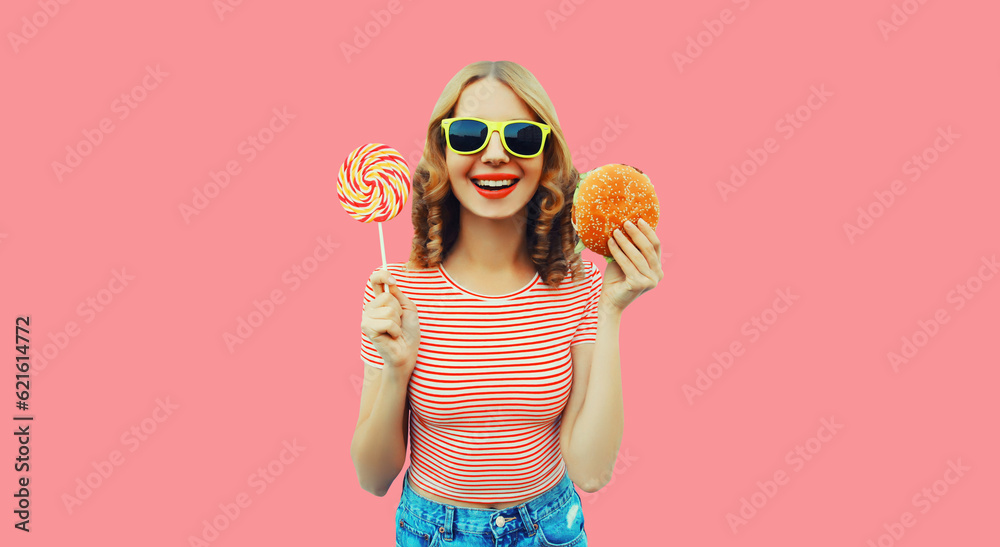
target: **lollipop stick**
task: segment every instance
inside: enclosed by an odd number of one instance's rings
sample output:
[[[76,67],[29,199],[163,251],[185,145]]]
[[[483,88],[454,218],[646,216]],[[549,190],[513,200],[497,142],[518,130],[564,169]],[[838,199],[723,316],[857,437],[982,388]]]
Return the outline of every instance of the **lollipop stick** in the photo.
[[[379,233],[380,239],[381,252],[383,263],[383,270],[387,272],[387,264],[385,251],[383,230],[382,227],[382,223],[378,222]],[[389,291],[387,282],[384,287],[386,292]]]

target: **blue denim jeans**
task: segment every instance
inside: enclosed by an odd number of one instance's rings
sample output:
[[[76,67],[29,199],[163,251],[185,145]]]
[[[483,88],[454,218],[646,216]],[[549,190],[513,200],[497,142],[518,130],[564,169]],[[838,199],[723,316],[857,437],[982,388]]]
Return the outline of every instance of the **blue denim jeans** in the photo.
[[[407,470],[403,480],[401,499],[396,514],[396,547],[522,547],[531,546],[554,547],[585,547],[587,543],[581,500],[568,476],[564,474],[560,482],[542,494],[518,505],[501,510],[464,508],[435,502],[422,497],[409,487]]]

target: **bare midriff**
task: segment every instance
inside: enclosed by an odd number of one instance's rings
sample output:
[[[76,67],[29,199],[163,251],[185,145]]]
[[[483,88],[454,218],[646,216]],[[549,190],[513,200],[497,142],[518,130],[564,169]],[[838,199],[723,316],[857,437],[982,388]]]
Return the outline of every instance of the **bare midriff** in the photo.
[[[434,495],[422,489],[405,477],[404,479],[412,490],[422,497],[441,504],[452,505],[458,507],[476,509],[493,510],[509,508],[534,498],[526,498],[521,500],[508,502],[503,502],[491,504],[481,504],[457,501]]]

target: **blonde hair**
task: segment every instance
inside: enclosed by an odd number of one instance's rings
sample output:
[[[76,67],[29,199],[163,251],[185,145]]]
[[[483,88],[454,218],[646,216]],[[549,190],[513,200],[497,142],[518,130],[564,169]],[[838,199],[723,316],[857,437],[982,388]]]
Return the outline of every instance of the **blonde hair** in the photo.
[[[527,205],[525,233],[530,257],[543,282],[550,286],[558,286],[567,274],[577,280],[584,277],[583,265],[577,247],[579,237],[571,223],[572,197],[580,175],[572,164],[569,150],[550,99],[535,77],[521,65],[508,61],[484,61],[470,64],[462,69],[448,82],[434,107],[428,127],[423,155],[415,170],[412,186],[412,220],[415,232],[409,263],[421,269],[436,268],[446,257],[458,238],[460,204],[452,192],[445,157],[446,142],[440,125],[442,120],[453,116],[461,94],[471,83],[490,77],[506,85],[523,100],[540,121],[552,127],[545,145],[542,173],[537,191]]]

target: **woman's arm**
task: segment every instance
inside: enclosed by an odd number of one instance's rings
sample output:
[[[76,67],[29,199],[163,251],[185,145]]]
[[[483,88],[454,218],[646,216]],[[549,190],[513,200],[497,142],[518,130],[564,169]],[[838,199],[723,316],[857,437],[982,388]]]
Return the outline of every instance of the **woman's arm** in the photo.
[[[623,434],[624,417],[619,342],[621,311],[602,302],[598,306],[596,344],[580,344],[573,347],[573,360],[574,380],[570,398],[562,416],[560,440],[569,478],[586,492],[596,492],[610,481]]]
[[[381,369],[363,364],[365,370],[359,418],[351,444],[351,455],[361,488],[379,497],[384,496],[404,465],[407,445],[407,390],[410,376],[403,377],[393,373],[390,369]]]
[[[583,394],[572,393],[563,416],[561,446],[571,479],[589,493],[598,490],[610,481],[624,429],[624,419],[619,342],[620,323],[623,310],[640,295],[654,288],[663,277],[660,241],[652,227],[642,218],[637,225],[625,221],[625,231],[616,230],[608,245],[616,262],[609,263],[604,273],[599,301],[596,340],[591,354],[586,350],[574,352],[574,393],[578,390],[578,380]],[[582,371],[586,378],[576,379],[577,372]],[[579,344],[575,349],[590,344]]]

